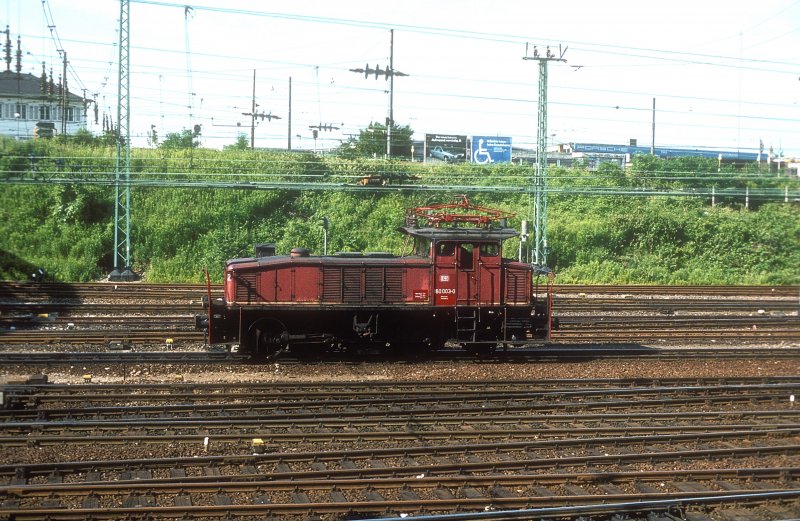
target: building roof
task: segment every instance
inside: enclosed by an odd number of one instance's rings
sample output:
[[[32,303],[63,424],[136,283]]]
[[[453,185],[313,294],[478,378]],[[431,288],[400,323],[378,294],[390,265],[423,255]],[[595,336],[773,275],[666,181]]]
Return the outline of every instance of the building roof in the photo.
[[[687,157],[701,157],[715,159],[746,161],[757,161],[763,155],[763,160],[767,160],[767,154],[761,154],[754,152],[733,151],[729,150],[702,149],[698,148],[693,149],[666,147],[654,147],[653,155],[664,158]],[[594,143],[570,143],[571,151],[589,154],[636,154],[649,155],[651,151],[650,147],[630,145],[621,145]]]
[[[11,71],[4,71],[0,73],[0,98],[26,98],[40,100],[60,100],[61,96],[58,94],[47,95],[42,93],[41,78],[29,73],[18,73]],[[70,102],[82,102],[84,98],[68,92],[68,98]]]

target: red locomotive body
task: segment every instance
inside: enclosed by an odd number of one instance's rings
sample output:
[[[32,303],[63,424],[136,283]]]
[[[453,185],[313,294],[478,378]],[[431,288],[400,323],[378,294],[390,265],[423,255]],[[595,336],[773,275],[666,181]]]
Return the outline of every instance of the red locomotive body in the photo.
[[[458,343],[471,350],[489,352],[498,345],[516,345],[547,337],[549,330],[549,280],[545,279],[543,295],[537,297],[533,266],[501,257],[503,241],[518,234],[514,229],[490,227],[490,221],[476,223],[478,227],[442,227],[433,213],[411,215],[402,229],[413,242],[413,253],[403,256],[381,253],[354,254],[344,253],[328,256],[310,256],[307,249],[295,248],[288,257],[271,255],[227,261],[223,299],[210,303],[208,317],[200,326],[208,328],[208,343],[240,344],[239,350],[260,357],[272,357],[287,349],[314,348],[322,350],[365,347],[407,352],[442,348],[447,341]],[[416,217],[428,218],[428,226],[418,227]],[[471,223],[470,216],[460,214],[455,221]],[[459,207],[474,208],[465,198]]]

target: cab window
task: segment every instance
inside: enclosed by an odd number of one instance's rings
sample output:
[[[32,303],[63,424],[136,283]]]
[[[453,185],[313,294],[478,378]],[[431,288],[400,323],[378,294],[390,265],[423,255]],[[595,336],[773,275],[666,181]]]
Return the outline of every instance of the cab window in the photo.
[[[454,255],[455,251],[455,244],[450,242],[439,242],[437,245],[437,256],[442,257],[449,257]]]
[[[500,248],[498,243],[491,242],[489,243],[481,243],[479,247],[481,256],[484,257],[493,257],[499,255]]]
[[[473,267],[473,243],[461,243],[459,246],[459,255],[458,260],[459,268],[463,270],[471,270]]]
[[[430,257],[430,249],[431,241],[426,238],[416,237],[414,243],[414,255],[426,257]]]

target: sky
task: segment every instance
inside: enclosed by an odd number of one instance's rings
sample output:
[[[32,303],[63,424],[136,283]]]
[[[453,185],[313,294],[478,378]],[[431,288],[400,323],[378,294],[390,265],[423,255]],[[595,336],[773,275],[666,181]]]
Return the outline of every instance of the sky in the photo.
[[[539,63],[522,58],[548,46],[566,60],[547,63],[548,143],[592,143],[627,144],[632,138],[644,146],[756,151],[760,148],[800,158],[800,0],[608,1],[545,2],[536,0],[454,1],[296,0],[292,1],[188,0],[184,3],[149,0],[130,0],[130,125],[133,146],[149,146],[148,133],[153,130],[160,136],[201,125],[202,146],[218,148],[234,143],[241,132],[249,139],[254,86],[257,113],[280,117],[255,121],[255,147],[287,148],[306,149],[335,147],[373,122],[384,123],[389,112],[389,81],[349,71],[366,67],[386,69],[393,53],[393,70],[408,75],[394,78],[392,107],[396,124],[410,126],[417,140],[428,134],[510,136],[515,146],[536,147]],[[95,125],[91,109],[89,130],[100,134],[104,114],[116,120],[120,1],[116,0],[0,0],[0,24],[9,26],[12,40],[22,37],[23,70],[40,76],[43,62],[59,76],[62,49],[67,52],[69,90],[97,101],[100,119]],[[339,127],[320,131],[315,141],[310,126]]]

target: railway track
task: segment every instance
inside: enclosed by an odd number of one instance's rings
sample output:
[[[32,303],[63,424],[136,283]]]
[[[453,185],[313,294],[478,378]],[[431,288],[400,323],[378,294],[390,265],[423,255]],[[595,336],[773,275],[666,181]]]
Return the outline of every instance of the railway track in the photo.
[[[796,286],[783,287],[651,286],[556,286],[554,293],[554,315],[560,327],[552,332],[552,343],[612,343],[616,342],[705,343],[791,343],[800,341],[800,288]],[[207,293],[203,285],[99,284],[45,284],[40,287],[32,284],[0,283],[0,346],[84,345],[101,347],[115,341],[139,346],[163,345],[169,337],[175,345],[188,344],[199,345],[204,340],[201,332],[194,331],[194,315],[202,313],[201,298]],[[221,287],[215,286],[212,291],[214,296],[221,296]]]
[[[122,300],[141,300],[145,301],[166,300],[171,302],[196,300],[207,292],[205,284],[154,284],[132,283],[52,283],[36,284],[28,282],[21,283],[5,281],[0,284],[0,299],[5,300],[23,299],[30,300],[59,300],[65,302],[81,302],[100,299],[105,301]],[[222,292],[222,286],[218,285],[213,287],[214,295],[221,296]]]
[[[37,378],[0,387],[4,409],[0,410],[0,519],[226,519],[330,520],[422,516],[428,521],[457,513],[464,519],[737,520],[768,521],[800,517],[800,411],[789,398],[800,394],[798,377],[607,379],[543,380],[538,371],[600,358],[611,367],[630,365],[693,367],[745,363],[758,375],[799,360],[798,288],[734,287],[556,286],[554,308],[560,326],[549,343],[477,359],[453,347],[414,361],[436,375],[447,365],[462,381],[327,382],[316,379],[292,381],[271,366],[255,366],[253,382],[240,384],[182,382],[172,375],[243,374],[250,371],[234,353],[206,351],[193,327],[204,285],[163,286],[142,284],[18,285],[0,283],[0,365],[13,374],[55,370],[79,382],[82,371],[123,383],[134,370],[148,373],[133,384],[36,384]],[[286,375],[326,373],[333,366],[352,379],[370,372],[364,357],[338,358],[333,365],[321,357],[312,365],[281,359]],[[526,379],[467,380],[471,371],[481,367],[532,368]]]
[[[86,385],[70,386],[18,385],[36,399],[0,415],[0,456],[18,463],[0,464],[0,515],[12,519],[114,519],[145,515],[150,519],[261,518],[316,519],[464,513],[466,519],[496,511],[502,520],[559,512],[560,519],[628,513],[627,519],[657,519],[656,512],[681,513],[679,519],[742,518],[765,521],[781,514],[786,520],[800,513],[800,414],[787,398],[800,388],[800,379],[786,378],[580,380],[455,382],[313,383],[257,384],[252,387],[232,384]]]
[[[753,360],[772,361],[800,359],[800,348],[764,348],[730,347],[689,349],[685,348],[649,348],[638,345],[555,345],[516,350],[477,357],[473,354],[460,349],[449,349],[413,358],[416,363],[437,363],[460,362],[476,363],[507,362],[522,363],[527,362],[609,360],[648,360],[652,361],[699,360]],[[92,366],[114,364],[125,367],[146,364],[223,365],[240,364],[252,361],[248,356],[223,351],[187,350],[171,351],[163,349],[158,350],[140,351],[55,351],[51,349],[34,353],[28,350],[14,351],[0,351],[0,365],[23,367],[53,367],[77,364]],[[319,356],[310,361],[317,363],[327,363],[385,361],[386,357],[377,358],[372,355],[344,355],[333,353]],[[309,362],[309,357],[293,358],[290,352],[280,358],[281,365],[295,365]],[[407,358],[399,357],[394,361],[407,362]]]

